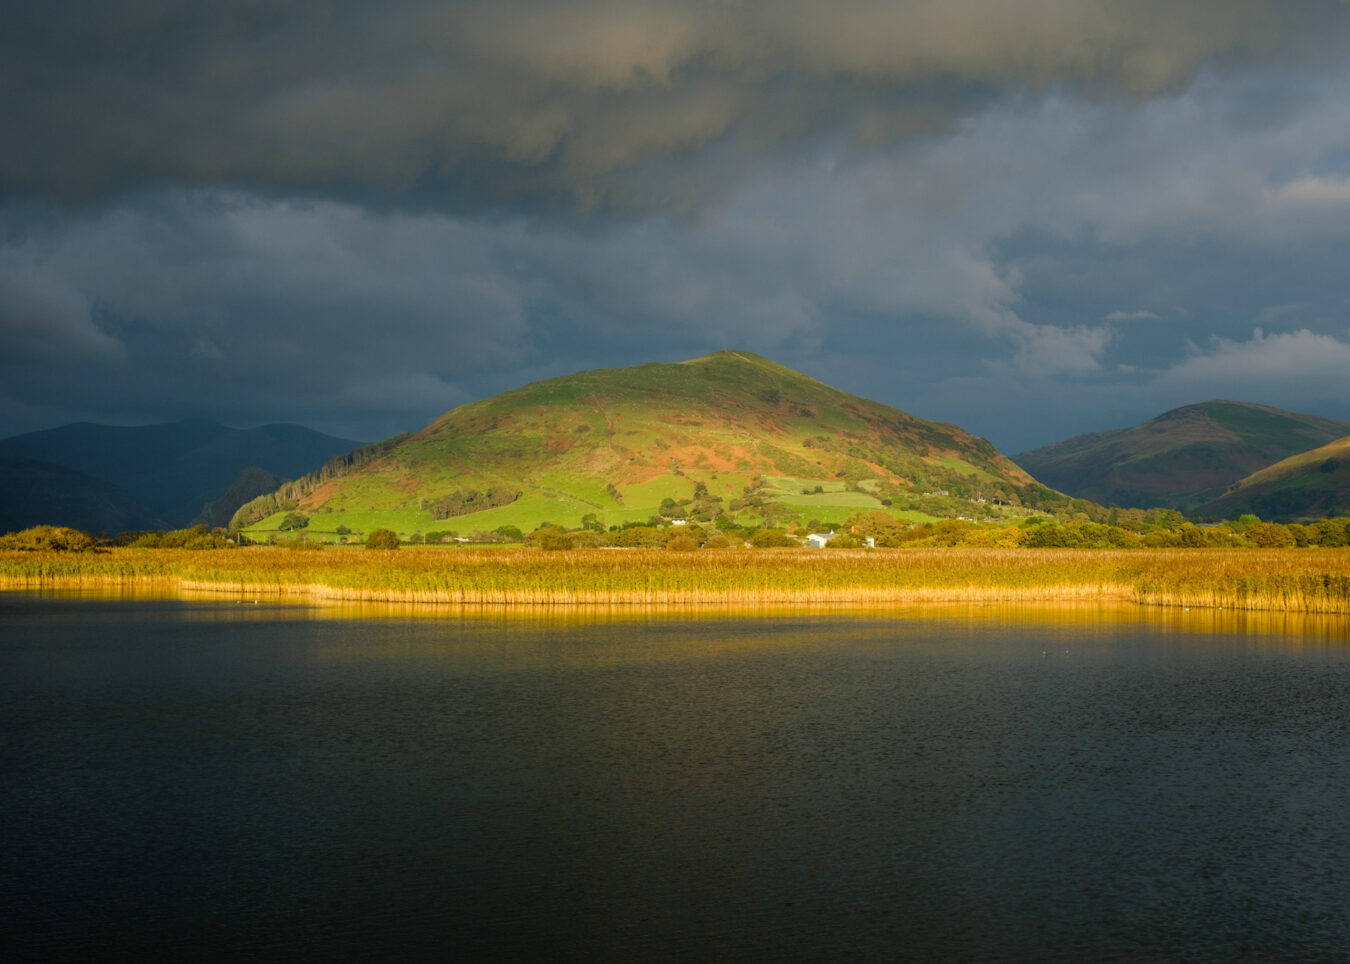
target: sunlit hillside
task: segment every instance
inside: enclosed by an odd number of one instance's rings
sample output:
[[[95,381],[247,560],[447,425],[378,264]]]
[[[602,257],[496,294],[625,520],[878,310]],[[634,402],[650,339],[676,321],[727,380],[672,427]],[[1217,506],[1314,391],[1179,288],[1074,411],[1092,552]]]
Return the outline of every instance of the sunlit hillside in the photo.
[[[592,371],[543,381],[450,411],[416,434],[379,444],[243,507],[233,524],[263,530],[281,528],[289,514],[304,516],[310,533],[359,532],[386,525],[406,534],[433,530],[486,531],[505,525],[531,530],[543,522],[604,527],[654,517],[708,521],[723,515],[768,523],[842,519],[861,510],[882,508],[917,518],[966,516],[986,518],[1059,499],[984,441],[954,426],[930,422],[837,389],[751,353],[725,351],[684,362]]]
[[[1340,516],[1350,514],[1350,435],[1324,446],[1290,457],[1251,475],[1232,486],[1224,495],[1200,508],[1202,513],[1222,517],[1251,513],[1266,519],[1295,519]]]

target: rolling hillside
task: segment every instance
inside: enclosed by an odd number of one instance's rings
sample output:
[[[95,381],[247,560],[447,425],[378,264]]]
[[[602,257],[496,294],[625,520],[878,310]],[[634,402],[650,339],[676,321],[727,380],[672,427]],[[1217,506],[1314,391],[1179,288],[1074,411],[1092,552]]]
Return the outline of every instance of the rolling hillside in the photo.
[[[545,521],[560,525],[613,525],[659,515],[707,520],[722,514],[766,521],[841,519],[860,510],[885,507],[923,517],[1004,511],[998,503],[1035,504],[1058,499],[986,442],[950,425],[929,422],[836,389],[754,354],[725,351],[685,362],[583,372],[534,384],[450,411],[416,434],[364,449],[241,509],[233,525],[273,529],[288,511],[308,515],[313,532],[361,531],[384,525],[405,533],[435,529],[483,532],[505,524],[530,529]]]
[[[184,527],[202,514],[206,505],[224,496],[245,469],[258,466],[277,477],[292,478],[315,469],[333,456],[351,450],[361,443],[326,435],[297,425],[268,425],[250,429],[232,429],[209,420],[190,420],[158,425],[130,427],[77,423],[0,440],[0,458],[46,462],[117,487],[137,505],[135,527]],[[29,518],[33,513],[15,503],[8,514]],[[41,518],[42,523],[75,525],[71,518]]]
[[[1284,521],[1322,517],[1350,516],[1350,435],[1329,444],[1282,460],[1239,481],[1220,497],[1199,507],[1200,514],[1226,518],[1251,513],[1263,519]]]
[[[1226,401],[1212,401],[1175,409],[1133,428],[1089,434],[1013,456],[1015,462],[1046,485],[1076,497],[1124,507],[1165,507],[1188,512],[1217,497],[1238,480],[1276,462],[1350,434],[1350,424],[1258,405]]]

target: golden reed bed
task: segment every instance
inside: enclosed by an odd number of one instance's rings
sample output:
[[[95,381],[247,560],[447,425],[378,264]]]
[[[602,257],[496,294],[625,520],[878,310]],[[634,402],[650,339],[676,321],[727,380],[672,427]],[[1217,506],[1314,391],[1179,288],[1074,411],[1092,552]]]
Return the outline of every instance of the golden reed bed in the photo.
[[[668,604],[672,605],[871,604],[942,602],[1052,602],[1114,600],[1146,604],[1317,613],[1350,613],[1350,549],[1205,550],[896,549],[892,550],[729,550],[680,553],[660,550],[575,550],[405,548],[381,552],[349,547],[305,552],[266,547],[222,551],[119,549],[96,553],[0,552],[0,589],[137,588],[374,601],[467,604]]]

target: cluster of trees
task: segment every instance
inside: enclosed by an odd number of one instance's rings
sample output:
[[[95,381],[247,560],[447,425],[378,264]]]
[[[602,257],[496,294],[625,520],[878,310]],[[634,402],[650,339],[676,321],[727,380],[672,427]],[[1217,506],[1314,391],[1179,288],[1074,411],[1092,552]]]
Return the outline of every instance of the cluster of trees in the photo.
[[[487,543],[524,542],[526,536],[515,526],[506,525],[489,532],[479,530],[472,533],[467,537],[469,541],[477,543]],[[372,531],[367,537],[364,544],[367,549],[397,549],[402,541],[395,531],[385,528],[380,528]],[[406,542],[410,544],[437,544],[457,540],[458,534],[453,530],[436,530],[425,533],[413,533]]]
[[[501,525],[492,530],[473,530],[463,534],[463,539],[470,542],[488,544],[517,543],[524,541],[525,536],[521,529],[512,525]],[[443,544],[455,542],[461,539],[461,533],[457,530],[429,530],[424,534],[415,531],[408,539],[409,544]]]
[[[701,522],[711,522],[724,512],[723,497],[710,493],[705,483],[700,481],[695,484],[693,498],[678,499],[667,497],[663,499],[658,509],[658,518],[663,520],[678,519],[690,519]],[[744,502],[735,503],[740,507],[744,507]]]
[[[1350,548],[1350,518],[1341,517],[1300,524],[1267,523],[1252,515],[1218,524],[1196,525],[1171,510],[1119,510],[1108,523],[1081,517],[1066,520],[1043,517],[1026,518],[1011,526],[954,519],[915,523],[876,509],[852,516],[842,524],[739,525],[730,515],[720,514],[711,522],[690,521],[677,526],[660,516],[606,528],[590,515],[579,528],[570,529],[545,522],[528,535],[512,524],[468,533],[466,540],[475,543],[519,543],[551,550],[598,547],[671,549],[676,551],[744,546],[770,548],[802,545],[812,532],[837,531],[829,544],[831,548],[944,547],[1059,548]],[[66,527],[40,526],[0,536],[0,549],[38,551],[89,551],[104,546],[186,549],[226,549],[248,541],[223,529],[198,525],[187,529],[125,532],[110,540]],[[403,540],[391,529],[375,529],[363,541],[368,548],[395,549]],[[407,542],[435,544],[459,539],[455,530],[436,530],[413,534]],[[294,536],[277,540],[276,544],[296,548],[320,548],[322,543],[307,538],[296,527]]]
[[[742,546],[769,548],[801,546],[808,532],[806,527],[739,526],[729,516],[723,515],[710,524],[691,522],[681,525],[668,525],[658,516],[645,523],[631,522],[605,530],[590,528],[571,530],[547,523],[525,536],[526,545],[555,550],[579,548],[634,548],[688,551],[699,549],[720,549]],[[856,545],[864,545],[858,538]]]
[[[702,534],[704,530],[698,526],[670,525],[659,516],[652,517],[647,523],[631,522],[607,529],[588,516],[581,527],[574,529],[545,522],[531,532],[523,535],[521,540],[528,546],[556,550],[578,548],[618,547],[623,548],[666,548],[675,537],[688,535],[690,530]],[[697,540],[691,548],[699,548]]]
[[[520,492],[494,486],[483,492],[470,488],[458,490],[426,503],[425,507],[437,521],[511,504],[519,498]]]
[[[841,525],[830,526],[813,520],[805,526],[738,526],[726,515],[709,524],[666,525],[658,516],[645,523],[628,523],[605,530],[587,526],[572,530],[546,523],[524,538],[528,545],[553,550],[599,547],[688,549],[740,546],[767,548],[803,545],[812,532],[837,531],[829,543],[831,548],[860,548],[871,544],[881,548],[896,547],[1079,548],[1091,549],[1180,548],[1344,547],[1350,545],[1350,519],[1328,519],[1305,525],[1264,522],[1252,516],[1217,525],[1195,525],[1173,512],[1162,521],[1139,529],[1081,518],[1063,521],[1033,516],[1016,525],[990,525],[967,520],[908,521],[878,510],[853,516]]]
[[[285,516],[278,525],[279,531],[296,531],[307,527],[310,521],[308,516],[298,512],[292,511]]]
[[[238,529],[253,524],[281,511],[294,512],[298,507],[298,499],[280,497],[274,492],[256,497],[237,510],[230,522],[230,529]]]
[[[1160,548],[1341,547],[1350,545],[1350,518],[1325,519],[1305,525],[1264,522],[1253,515],[1214,525],[1195,525],[1171,510],[1130,511],[1138,516],[1117,519],[1116,524],[1081,518],[1062,521],[1032,517],[1012,526],[989,526],[961,520],[944,520],[928,523],[908,523],[878,511],[852,517],[844,527],[848,532],[872,537],[878,547],[917,546],[971,546],[1081,548]],[[1152,517],[1150,522],[1142,522],[1144,516]]]
[[[204,550],[233,548],[235,544],[223,528],[210,529],[204,523],[186,529],[170,530],[156,530],[121,533],[112,543],[116,545],[126,545],[135,548],[163,548]]]
[[[343,455],[336,456],[318,470],[288,483],[275,492],[265,494],[247,502],[237,510],[230,522],[230,530],[237,530],[257,522],[279,511],[297,509],[300,500],[326,482],[349,474],[366,465],[383,457],[400,443],[410,437],[410,433],[404,433],[397,436],[364,446]]]
[[[198,525],[187,529],[126,531],[111,539],[98,537],[83,531],[67,527],[42,525],[0,536],[0,550],[74,552],[91,551],[110,546],[128,546],[139,548],[218,549],[231,548],[234,544],[223,529]]]

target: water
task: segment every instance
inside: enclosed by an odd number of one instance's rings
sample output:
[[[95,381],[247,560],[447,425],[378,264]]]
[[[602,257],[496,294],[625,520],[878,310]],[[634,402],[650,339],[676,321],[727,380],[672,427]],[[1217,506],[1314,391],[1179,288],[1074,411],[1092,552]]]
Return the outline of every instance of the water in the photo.
[[[1344,620],[1272,620],[1211,613],[962,609],[844,614],[476,613],[323,609],[210,601],[101,600],[0,595],[0,960],[479,960],[1350,961],[1350,629]]]

